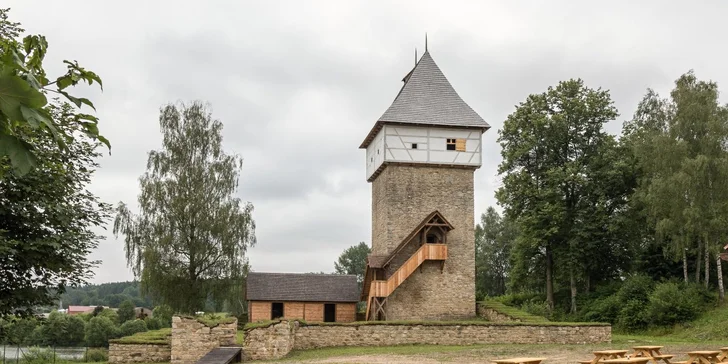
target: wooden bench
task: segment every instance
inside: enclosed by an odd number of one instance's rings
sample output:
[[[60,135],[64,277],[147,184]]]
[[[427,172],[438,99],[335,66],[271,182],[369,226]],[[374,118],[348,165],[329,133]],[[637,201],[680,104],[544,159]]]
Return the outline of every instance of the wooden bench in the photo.
[[[522,358],[498,359],[492,361],[494,362],[492,363],[499,364],[540,364],[543,360],[547,360],[545,358],[524,357]]]
[[[610,364],[646,364],[652,359],[649,357],[633,357],[631,358],[624,358],[610,359],[602,361],[599,363]]]

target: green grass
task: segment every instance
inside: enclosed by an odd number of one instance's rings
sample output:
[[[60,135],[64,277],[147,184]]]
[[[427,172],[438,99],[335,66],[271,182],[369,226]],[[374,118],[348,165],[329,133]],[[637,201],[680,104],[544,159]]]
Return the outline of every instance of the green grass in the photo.
[[[168,344],[170,339],[171,333],[171,328],[164,328],[164,329],[142,332],[129,336],[110,340],[111,343],[136,344]]]
[[[209,327],[215,327],[221,324],[229,324],[235,322],[237,318],[226,313],[206,313],[202,315],[193,316],[187,315],[180,315],[180,317],[197,320],[199,322]]]
[[[246,333],[242,330],[238,330],[236,336],[236,344],[242,346],[244,343],[244,333]]]
[[[493,310],[499,313],[524,322],[548,322],[548,320],[541,316],[536,316],[511,306],[508,306],[500,302],[493,300],[487,300],[479,302],[482,307],[488,308]]]

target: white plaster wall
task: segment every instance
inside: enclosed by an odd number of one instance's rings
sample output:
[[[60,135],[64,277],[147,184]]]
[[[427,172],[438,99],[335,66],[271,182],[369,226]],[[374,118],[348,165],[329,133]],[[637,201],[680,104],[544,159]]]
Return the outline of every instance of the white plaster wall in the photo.
[[[446,128],[438,127],[403,126],[395,126],[389,125],[384,128],[386,134],[384,146],[386,162],[397,162],[420,163],[465,165],[480,167],[482,162],[481,149],[481,141],[482,131],[478,129]],[[459,139],[466,139],[466,152],[446,150],[446,139]],[[412,149],[412,143],[417,143],[417,149]]]
[[[367,148],[366,159],[366,174],[367,180],[381,165],[385,161],[384,139],[386,125],[379,132],[372,141]]]

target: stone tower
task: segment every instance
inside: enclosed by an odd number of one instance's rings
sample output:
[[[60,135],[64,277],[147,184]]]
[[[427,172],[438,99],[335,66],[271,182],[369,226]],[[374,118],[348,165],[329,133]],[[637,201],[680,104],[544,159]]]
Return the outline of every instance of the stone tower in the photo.
[[[367,320],[430,320],[465,318],[475,316],[474,186],[473,172],[481,166],[482,155],[481,136],[490,126],[461,99],[429,54],[425,53],[403,80],[404,85],[392,104],[374,125],[360,147],[366,149],[366,177],[372,184],[372,253],[368,258],[362,300],[367,302]]]

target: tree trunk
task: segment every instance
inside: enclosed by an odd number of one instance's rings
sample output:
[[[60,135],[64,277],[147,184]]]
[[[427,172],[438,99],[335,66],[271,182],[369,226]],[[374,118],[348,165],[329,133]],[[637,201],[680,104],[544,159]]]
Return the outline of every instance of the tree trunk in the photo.
[[[706,290],[709,286],[709,276],[710,268],[709,264],[710,258],[709,249],[709,245],[706,241],[705,245],[704,260],[705,267],[704,270],[704,283]]]
[[[688,281],[688,270],[687,255],[686,250],[683,250],[683,259],[682,257],[683,263],[683,269],[684,281],[687,285]]]
[[[551,249],[547,244],[546,249],[546,300],[550,311],[553,311],[554,305],[554,301],[553,282],[552,278],[553,272],[552,273],[553,267],[553,261]]]
[[[695,279],[695,283],[700,283],[701,260],[702,248],[700,245],[697,250],[696,259],[696,264]]]
[[[721,303],[724,302],[725,294],[724,290],[722,273],[721,260],[720,253],[719,255],[718,253],[716,262],[717,270],[719,297]]]
[[[571,313],[574,314],[577,312],[576,298],[577,292],[576,281],[574,273],[572,268],[570,271],[570,277],[571,299]]]

